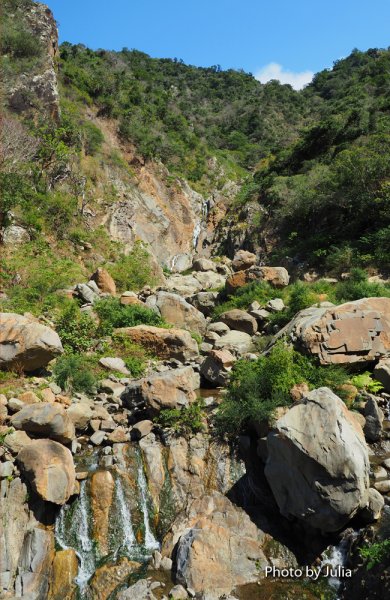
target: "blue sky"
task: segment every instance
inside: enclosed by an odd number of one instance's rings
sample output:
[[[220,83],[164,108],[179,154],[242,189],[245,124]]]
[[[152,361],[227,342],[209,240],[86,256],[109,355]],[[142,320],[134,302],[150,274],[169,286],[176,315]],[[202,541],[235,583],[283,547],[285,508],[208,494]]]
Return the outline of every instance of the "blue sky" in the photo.
[[[300,87],[310,79],[313,72],[332,66],[333,61],[347,55],[356,47],[363,50],[373,47],[385,47],[389,46],[390,0],[167,0],[46,0],[60,25],[60,40],[84,44],[94,49],[101,48],[118,50],[125,46],[141,50],[155,57],[181,58],[187,63],[201,66],[220,65],[224,68],[242,68],[253,73],[261,80],[276,78]]]

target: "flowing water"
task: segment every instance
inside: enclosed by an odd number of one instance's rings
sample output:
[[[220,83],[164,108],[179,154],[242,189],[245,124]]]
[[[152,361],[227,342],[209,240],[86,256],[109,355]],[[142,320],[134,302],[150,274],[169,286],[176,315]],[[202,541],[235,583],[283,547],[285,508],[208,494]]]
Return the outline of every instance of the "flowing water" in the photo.
[[[144,526],[145,532],[145,542],[144,540],[145,549],[151,551],[159,548],[159,543],[156,539],[151,530],[150,525],[148,502],[148,495],[147,484],[144,472],[142,461],[140,459],[139,463],[138,474],[138,481],[141,498],[140,497],[141,508],[143,515]]]

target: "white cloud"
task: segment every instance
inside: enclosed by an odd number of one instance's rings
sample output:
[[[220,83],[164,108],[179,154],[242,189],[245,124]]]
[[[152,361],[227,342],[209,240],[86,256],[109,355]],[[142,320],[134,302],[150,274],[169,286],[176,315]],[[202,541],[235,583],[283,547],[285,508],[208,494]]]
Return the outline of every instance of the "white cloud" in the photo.
[[[261,83],[265,83],[271,80],[277,80],[283,84],[290,84],[294,89],[299,90],[301,89],[312,80],[314,73],[311,71],[298,72],[298,73],[286,70],[278,63],[269,63],[257,72],[255,76]]]

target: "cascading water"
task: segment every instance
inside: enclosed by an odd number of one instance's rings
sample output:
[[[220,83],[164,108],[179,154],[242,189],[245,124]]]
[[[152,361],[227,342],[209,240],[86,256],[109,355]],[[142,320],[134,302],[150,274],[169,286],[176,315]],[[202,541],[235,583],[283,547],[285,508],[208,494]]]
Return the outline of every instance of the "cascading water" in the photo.
[[[71,505],[64,505],[61,509],[56,522],[55,533],[56,540],[59,546],[63,549],[73,548],[79,560],[79,568],[78,575],[75,581],[81,590],[85,587],[89,579],[94,572],[96,567],[96,562],[93,544],[91,534],[91,526],[89,518],[89,503],[87,485],[86,481],[81,482],[79,498]]]
[[[136,540],[133,528],[130,508],[128,499],[126,498],[121,476],[119,474],[115,483],[115,490],[118,509],[118,517],[120,528],[120,532],[122,539],[122,545],[129,554],[135,546]]]
[[[329,585],[338,592],[342,584],[339,574],[341,568],[345,567],[348,558],[349,550],[353,541],[357,537],[359,532],[348,530],[338,545],[330,547],[321,563],[321,568],[330,573],[328,580]]]
[[[138,476],[138,481],[140,492],[140,496],[141,508],[143,515],[144,526],[145,534],[145,539],[144,543],[146,551],[151,551],[159,548],[159,543],[154,536],[150,528],[149,513],[148,503],[147,484],[145,476],[141,459],[139,459]]]

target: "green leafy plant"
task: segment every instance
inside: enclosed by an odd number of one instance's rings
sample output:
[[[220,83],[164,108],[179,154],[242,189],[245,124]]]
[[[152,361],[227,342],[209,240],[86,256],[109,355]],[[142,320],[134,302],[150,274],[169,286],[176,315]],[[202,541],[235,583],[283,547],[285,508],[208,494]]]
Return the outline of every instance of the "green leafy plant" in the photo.
[[[65,354],[58,358],[54,367],[53,372],[54,380],[63,390],[70,391],[90,393],[93,391],[96,386],[96,379],[91,367],[90,363],[86,357],[80,355],[70,354]]]
[[[371,374],[367,371],[365,372],[351,377],[351,383],[356,386],[359,390],[363,389],[373,394],[375,394],[383,390],[383,385],[378,381],[372,378]]]
[[[390,555],[390,537],[384,540],[364,547],[360,549],[360,553],[363,558],[367,559],[366,569],[369,570],[381,562]]]
[[[157,421],[161,427],[171,429],[178,435],[193,433],[194,434],[204,430],[204,425],[203,421],[204,417],[204,402],[200,399],[195,402],[185,407],[181,407],[180,409],[165,409],[161,411],[157,419]]]
[[[75,302],[71,302],[63,311],[56,321],[56,330],[66,351],[75,353],[88,351],[96,344],[97,330],[97,325],[89,315],[81,312],[78,306]]]
[[[163,322],[160,316],[155,312],[149,308],[138,304],[130,305],[122,305],[118,298],[106,298],[95,303],[94,307],[100,319],[100,329],[105,334],[110,334],[114,329],[124,327],[130,327],[142,324],[161,326]]]

